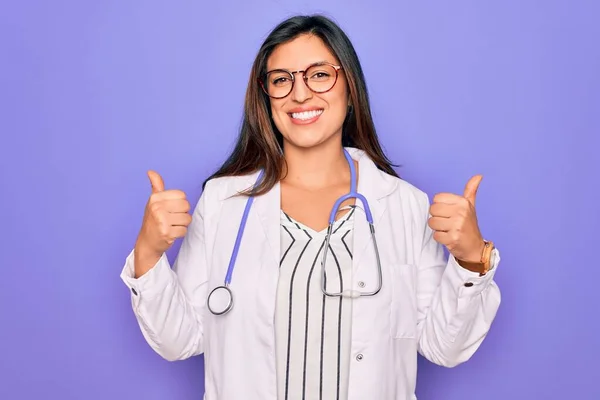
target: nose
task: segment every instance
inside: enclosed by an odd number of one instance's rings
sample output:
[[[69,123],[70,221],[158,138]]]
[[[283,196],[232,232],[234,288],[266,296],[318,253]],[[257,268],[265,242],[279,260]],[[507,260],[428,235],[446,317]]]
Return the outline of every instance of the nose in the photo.
[[[313,97],[312,96],[312,91],[308,87],[303,77],[302,72],[297,72],[295,75],[295,80],[291,95],[293,100],[299,103],[302,103]]]

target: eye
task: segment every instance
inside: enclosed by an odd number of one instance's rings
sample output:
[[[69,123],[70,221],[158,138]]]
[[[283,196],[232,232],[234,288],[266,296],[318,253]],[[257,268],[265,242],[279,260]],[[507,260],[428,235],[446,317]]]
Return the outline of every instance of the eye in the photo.
[[[318,72],[314,72],[310,77],[310,79],[315,80],[320,80],[327,79],[332,76],[331,75],[331,74],[325,71],[316,71]]]
[[[290,81],[289,77],[281,76],[277,77],[274,77],[271,82],[272,85],[276,86],[280,86],[285,84],[289,82]]]

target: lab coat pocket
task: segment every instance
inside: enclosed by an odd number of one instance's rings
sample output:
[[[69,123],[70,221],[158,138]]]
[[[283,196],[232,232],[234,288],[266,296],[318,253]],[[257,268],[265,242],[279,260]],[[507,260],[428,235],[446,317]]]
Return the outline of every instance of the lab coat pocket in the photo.
[[[417,316],[415,282],[415,266],[411,264],[401,264],[395,265],[391,268],[392,293],[391,300],[390,332],[393,339],[412,339],[416,337],[417,327]]]

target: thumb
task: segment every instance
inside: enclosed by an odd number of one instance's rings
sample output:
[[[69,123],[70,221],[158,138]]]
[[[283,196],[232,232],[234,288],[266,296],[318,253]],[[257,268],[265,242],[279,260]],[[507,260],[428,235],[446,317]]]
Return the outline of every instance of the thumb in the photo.
[[[164,187],[164,183],[162,177],[156,172],[151,170],[147,172],[147,174],[149,179],[152,187],[152,191],[153,193],[157,193],[165,190]]]
[[[482,180],[483,176],[481,175],[475,175],[468,181],[465,187],[464,193],[464,197],[474,206],[475,204],[476,196],[478,188]]]

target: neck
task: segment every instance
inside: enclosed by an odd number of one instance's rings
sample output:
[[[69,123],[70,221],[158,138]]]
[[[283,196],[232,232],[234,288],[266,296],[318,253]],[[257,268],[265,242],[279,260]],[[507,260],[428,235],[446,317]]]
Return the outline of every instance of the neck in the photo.
[[[331,143],[325,143],[319,146],[308,148],[301,148],[290,145],[284,145],[284,153],[287,168],[284,172],[284,177],[283,181],[292,185],[302,187],[308,189],[321,189],[325,187],[335,185],[350,180],[350,172],[347,161],[344,154],[343,148],[339,142],[335,141],[331,141]]]

